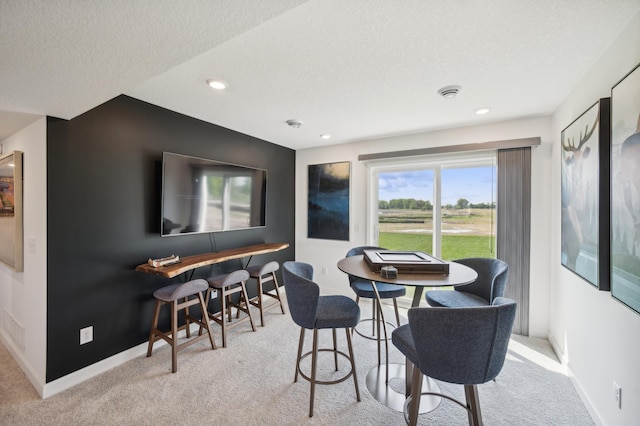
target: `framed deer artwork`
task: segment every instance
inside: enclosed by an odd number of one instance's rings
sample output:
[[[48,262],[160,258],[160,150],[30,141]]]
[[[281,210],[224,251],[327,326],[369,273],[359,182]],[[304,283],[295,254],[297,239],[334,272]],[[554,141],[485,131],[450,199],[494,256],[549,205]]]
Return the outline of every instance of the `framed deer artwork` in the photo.
[[[611,97],[612,119],[611,156],[611,291],[612,296],[640,314],[640,63],[634,69],[612,88]]]
[[[609,163],[610,155],[610,98],[603,98],[589,108],[561,132],[562,163],[561,168],[561,261],[562,265],[575,273],[600,290],[610,290],[610,249],[609,238],[610,216],[609,210],[610,190],[609,183],[610,167]]]

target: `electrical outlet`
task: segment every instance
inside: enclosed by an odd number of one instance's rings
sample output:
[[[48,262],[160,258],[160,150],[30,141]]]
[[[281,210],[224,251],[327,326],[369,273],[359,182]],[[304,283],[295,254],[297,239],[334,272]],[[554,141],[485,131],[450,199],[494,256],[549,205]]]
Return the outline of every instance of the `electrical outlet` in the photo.
[[[322,267],[321,270],[322,271],[322,275],[327,275],[328,272],[327,267]]]
[[[613,384],[613,394],[614,400],[616,403],[619,409],[621,409],[621,389],[619,385],[614,381]]]
[[[212,290],[211,293],[210,299],[212,300],[217,298],[217,290]]]
[[[91,326],[80,329],[80,345],[82,345],[90,342],[93,341],[93,326]]]

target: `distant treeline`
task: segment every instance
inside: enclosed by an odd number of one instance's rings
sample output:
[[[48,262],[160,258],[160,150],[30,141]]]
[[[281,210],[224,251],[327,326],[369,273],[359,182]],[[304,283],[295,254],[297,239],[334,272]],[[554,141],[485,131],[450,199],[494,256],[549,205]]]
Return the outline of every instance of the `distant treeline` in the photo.
[[[428,200],[422,200],[409,198],[407,199],[393,199],[389,201],[383,200],[379,200],[379,210],[394,209],[425,210],[433,210],[433,204]],[[495,209],[496,205],[496,202],[488,203],[485,202],[476,204],[470,202],[466,199],[460,198],[455,205],[451,204],[444,205],[443,208],[448,209],[465,209],[469,208],[482,209]]]

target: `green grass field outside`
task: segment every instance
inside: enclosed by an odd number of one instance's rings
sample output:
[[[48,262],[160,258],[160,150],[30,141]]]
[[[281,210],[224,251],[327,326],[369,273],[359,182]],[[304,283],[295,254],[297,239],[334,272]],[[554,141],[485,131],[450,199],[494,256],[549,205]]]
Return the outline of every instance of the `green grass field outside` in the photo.
[[[442,230],[442,254],[438,257],[448,261],[471,257],[480,257],[495,258],[495,209],[467,209],[453,210],[444,210],[441,218]],[[402,209],[380,211],[378,219],[380,229],[378,245],[391,250],[416,250],[432,254],[432,235],[430,231],[433,227],[432,216],[432,211],[426,211]],[[407,293],[405,297],[413,298],[413,287],[407,287]]]
[[[495,257],[495,242],[493,237],[489,236],[449,235],[442,235],[442,253],[441,258],[444,260],[452,260],[470,257]],[[409,234],[403,233],[381,232],[379,236],[379,246],[394,250],[417,250],[432,254],[432,235],[428,234]]]

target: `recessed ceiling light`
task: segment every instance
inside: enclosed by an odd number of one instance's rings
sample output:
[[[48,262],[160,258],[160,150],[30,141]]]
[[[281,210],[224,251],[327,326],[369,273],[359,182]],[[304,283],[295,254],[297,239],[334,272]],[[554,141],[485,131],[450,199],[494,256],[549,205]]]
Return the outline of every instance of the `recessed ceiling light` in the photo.
[[[437,93],[441,96],[446,99],[450,99],[455,98],[460,91],[461,87],[456,85],[452,85],[450,86],[446,86],[440,89],[439,89]]]
[[[483,107],[476,110],[475,113],[478,115],[483,115],[488,113],[489,111],[490,113],[490,108]]]
[[[330,139],[331,137],[331,135],[329,134],[322,134],[319,136],[323,139]]]
[[[210,79],[208,81],[207,79],[207,84],[212,88],[218,90],[223,90],[228,86],[223,81]]]

